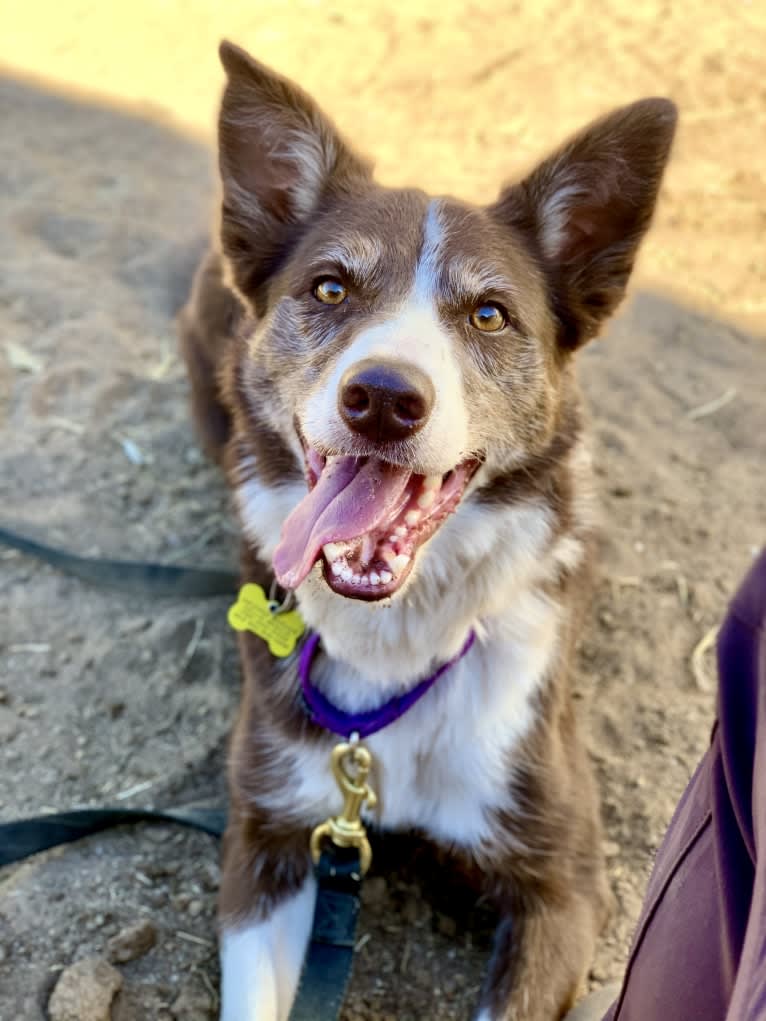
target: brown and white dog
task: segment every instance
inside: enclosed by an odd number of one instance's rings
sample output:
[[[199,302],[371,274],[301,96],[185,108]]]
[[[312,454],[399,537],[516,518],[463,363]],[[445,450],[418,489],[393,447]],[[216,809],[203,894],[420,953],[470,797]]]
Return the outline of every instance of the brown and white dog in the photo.
[[[221,225],[219,243],[201,266],[181,322],[198,426],[233,487],[245,536],[244,577],[264,579],[271,564],[282,586],[295,590],[301,615],[322,640],[312,680],[333,703],[350,713],[368,710],[407,690],[457,653],[473,628],[477,637],[470,651],[403,718],[369,738],[378,803],[367,822],[383,830],[413,831],[480,872],[503,917],[477,1017],[483,1021],[554,1021],[575,999],[607,909],[597,798],[573,715],[568,666],[581,619],[594,525],[588,444],[573,366],[573,353],[597,332],[622,299],[638,246],[648,226],[675,129],[675,107],[665,99],[645,99],[597,121],[484,208],[380,185],[305,92],[226,42],[220,52],[228,78],[220,113]],[[226,838],[220,906],[224,1021],[284,1021],[290,1009],[311,925],[315,889],[307,845],[311,829],[340,807],[328,761],[336,737],[309,722],[302,707],[295,656],[274,661],[259,638],[247,634],[240,642],[246,683],[230,759],[231,819]]]

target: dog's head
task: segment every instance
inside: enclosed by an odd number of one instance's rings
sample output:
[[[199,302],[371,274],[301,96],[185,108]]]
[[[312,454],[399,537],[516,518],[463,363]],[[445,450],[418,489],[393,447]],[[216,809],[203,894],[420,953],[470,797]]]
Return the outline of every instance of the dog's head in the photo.
[[[228,77],[220,118],[220,163],[223,187],[221,243],[229,278],[252,316],[237,384],[246,409],[237,429],[258,434],[264,465],[257,484],[282,495],[286,522],[266,512],[248,522],[286,588],[297,588],[319,561],[326,585],[340,596],[374,601],[398,593],[450,515],[457,524],[465,505],[502,474],[520,469],[544,452],[559,427],[571,353],[594,335],[622,298],[640,240],[649,223],[675,127],[675,108],[668,100],[648,98],[594,123],[486,208],[408,190],[383,189],[306,93],[226,42],[220,52]]]

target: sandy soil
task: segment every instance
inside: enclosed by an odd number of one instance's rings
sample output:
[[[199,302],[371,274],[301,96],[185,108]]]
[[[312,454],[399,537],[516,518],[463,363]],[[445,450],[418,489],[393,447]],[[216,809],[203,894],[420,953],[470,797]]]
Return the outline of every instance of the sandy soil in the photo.
[[[592,406],[604,511],[602,573],[577,666],[578,694],[603,794],[609,868],[618,908],[593,965],[592,984],[619,975],[655,849],[677,799],[708,739],[714,698],[710,655],[697,676],[689,666],[693,649],[721,617],[729,595],[763,539],[766,493],[763,480],[766,295],[764,155],[766,16],[763,5],[719,3],[700,8],[652,0],[640,5],[534,4],[384,4],[282,3],[265,12],[237,0],[221,15],[201,0],[1,5],[0,88],[0,519],[86,553],[211,563],[232,560],[236,541],[223,487],[196,447],[185,406],[186,386],[175,346],[174,322],[208,226],[213,169],[208,135],[220,85],[214,46],[225,33],[302,81],[378,162],[382,178],[483,199],[581,122],[611,106],[651,92],[673,95],[682,108],[682,129],[654,231],[643,253],[630,304],[582,358],[581,373]],[[167,602],[97,591],[15,555],[0,552],[0,816],[79,804],[158,804],[220,798],[224,743],[238,699],[235,644],[224,623],[226,600]],[[217,983],[214,920],[217,849],[212,838],[169,828],[118,831],[35,859],[0,874],[0,1020],[39,1021],[60,970],[86,955],[105,955],[108,939],[137,920],[150,920],[159,936],[153,950],[124,965],[113,1020],[213,1018]],[[482,976],[485,922],[455,907],[446,878],[424,885],[410,864],[368,882],[360,948],[345,1020],[376,1021],[467,1018]]]

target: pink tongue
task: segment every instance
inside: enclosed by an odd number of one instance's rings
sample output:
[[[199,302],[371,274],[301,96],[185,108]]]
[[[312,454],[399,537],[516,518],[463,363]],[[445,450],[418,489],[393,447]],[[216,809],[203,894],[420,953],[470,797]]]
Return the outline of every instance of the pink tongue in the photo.
[[[411,476],[408,470],[385,464],[374,459],[366,460],[342,456],[328,458],[316,484],[285,521],[282,528],[280,542],[273,556],[273,565],[279,585],[288,589],[295,589],[309,573],[324,543],[336,541],[351,541],[377,528],[394,517]]]

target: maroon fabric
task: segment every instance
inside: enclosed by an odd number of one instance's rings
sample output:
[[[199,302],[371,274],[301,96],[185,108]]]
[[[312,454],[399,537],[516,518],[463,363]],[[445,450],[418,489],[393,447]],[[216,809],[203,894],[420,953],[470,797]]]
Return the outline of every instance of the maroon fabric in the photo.
[[[634,940],[620,996],[603,1021],[766,1021],[766,549],[752,568],[730,608],[718,640],[719,691],[718,718],[709,749],[681,799],[657,857]]]

